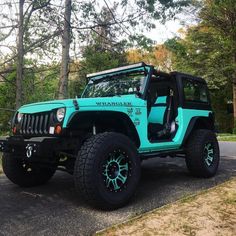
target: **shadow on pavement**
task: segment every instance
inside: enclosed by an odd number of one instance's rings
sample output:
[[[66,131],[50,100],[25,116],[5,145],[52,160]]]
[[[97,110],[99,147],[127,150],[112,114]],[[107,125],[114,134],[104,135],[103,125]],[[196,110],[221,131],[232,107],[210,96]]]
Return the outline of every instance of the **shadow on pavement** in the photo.
[[[0,215],[5,217],[0,217],[0,235],[26,235],[30,234],[41,235],[66,235],[64,234],[77,235],[81,234],[86,235],[108,226],[125,220],[132,216],[148,211],[185,196],[216,185],[236,175],[236,158],[223,157],[217,175],[209,179],[204,179],[191,177],[186,169],[184,159],[174,159],[170,158],[164,159],[151,159],[143,162],[142,167],[142,177],[136,194],[132,201],[126,206],[115,211],[110,212],[100,211],[92,208],[85,203],[75,192],[73,182],[73,177],[65,173],[58,172],[54,177],[47,185],[33,188],[19,188],[8,181],[4,175],[0,176],[0,190],[1,188],[0,201],[1,205],[0,210]]]

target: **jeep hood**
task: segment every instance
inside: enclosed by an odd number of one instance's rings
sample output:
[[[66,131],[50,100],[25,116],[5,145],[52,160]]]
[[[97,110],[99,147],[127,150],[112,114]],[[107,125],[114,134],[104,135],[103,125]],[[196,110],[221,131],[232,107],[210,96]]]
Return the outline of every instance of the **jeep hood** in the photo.
[[[145,101],[132,94],[133,95],[127,95],[108,97],[85,98],[70,99],[60,100],[55,100],[44,102],[34,103],[25,105],[21,107],[18,111],[21,113],[29,113],[27,114],[42,112],[49,111],[55,109],[61,108],[62,107],[71,108],[75,107],[74,102],[76,100],[78,104],[79,107],[89,107],[104,106],[102,107],[125,106],[129,107],[132,106],[143,106],[145,105]]]

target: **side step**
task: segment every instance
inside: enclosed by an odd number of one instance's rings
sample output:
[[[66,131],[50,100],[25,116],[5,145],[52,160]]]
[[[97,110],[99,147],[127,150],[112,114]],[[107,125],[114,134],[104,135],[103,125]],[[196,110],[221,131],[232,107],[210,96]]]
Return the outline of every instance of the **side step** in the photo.
[[[185,157],[185,153],[184,149],[172,149],[174,150],[162,151],[158,151],[150,152],[140,153],[140,155],[141,159],[145,160],[150,158],[159,157],[168,157],[166,156],[175,157]]]

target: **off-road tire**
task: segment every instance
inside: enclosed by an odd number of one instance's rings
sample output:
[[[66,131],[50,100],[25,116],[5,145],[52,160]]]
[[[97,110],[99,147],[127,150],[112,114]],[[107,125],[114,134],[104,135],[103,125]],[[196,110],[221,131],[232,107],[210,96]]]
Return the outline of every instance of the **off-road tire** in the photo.
[[[31,187],[40,185],[44,184],[50,180],[54,174],[56,170],[56,168],[49,168],[34,166],[31,165],[25,161],[21,159],[16,157],[15,158],[13,154],[4,153],[2,159],[2,165],[3,171],[10,181],[11,181],[15,184],[20,186],[21,187]]]
[[[113,132],[104,132],[90,137],[82,146],[75,163],[74,172],[74,179],[75,187],[79,195],[83,195],[81,196],[92,205],[100,209],[112,210],[120,207],[126,204],[134,194],[140,178],[140,159],[137,154],[137,149],[132,141],[126,136],[122,134]],[[108,186],[104,176],[103,168],[104,168],[106,162],[112,154],[111,153],[117,150],[121,151],[125,154],[125,159],[128,163],[127,177],[126,181],[118,191],[107,188],[112,188],[112,184]]]
[[[193,176],[200,177],[208,178],[213,176],[216,174],[220,160],[219,147],[217,139],[215,133],[210,130],[202,129],[197,129],[199,130],[194,130],[187,143],[186,150],[186,164],[188,169]],[[206,162],[205,153],[205,148],[207,144],[211,144],[212,149],[213,153],[212,155],[213,159],[211,163]]]

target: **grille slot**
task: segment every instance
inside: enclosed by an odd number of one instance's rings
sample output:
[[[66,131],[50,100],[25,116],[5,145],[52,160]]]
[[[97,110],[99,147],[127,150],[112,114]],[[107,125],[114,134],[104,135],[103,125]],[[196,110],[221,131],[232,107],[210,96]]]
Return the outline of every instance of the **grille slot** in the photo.
[[[23,114],[22,120],[20,124],[20,134],[35,135],[49,134],[50,118],[50,114],[45,112],[46,113],[36,114]]]

